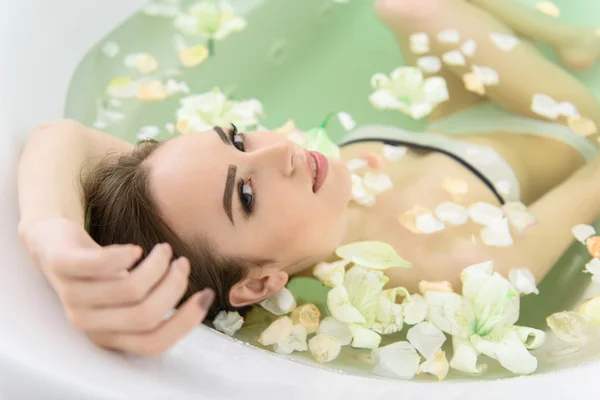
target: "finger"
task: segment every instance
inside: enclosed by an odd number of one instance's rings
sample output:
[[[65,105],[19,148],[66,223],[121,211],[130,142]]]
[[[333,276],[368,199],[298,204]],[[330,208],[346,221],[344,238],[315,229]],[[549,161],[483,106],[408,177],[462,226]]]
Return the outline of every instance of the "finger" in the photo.
[[[168,312],[175,307],[187,289],[189,272],[189,261],[182,257],[172,263],[169,272],[163,280],[145,300],[137,305],[118,308],[88,309],[79,312],[76,310],[71,314],[67,311],[73,325],[82,330],[91,331],[141,332],[151,331],[161,324]]]
[[[130,244],[124,245],[112,245],[90,250],[85,249],[78,252],[73,255],[65,256],[61,256],[52,262],[56,274],[62,277],[69,278],[96,278],[123,277],[128,275],[127,272],[142,255],[142,249],[138,246]]]
[[[97,344],[106,348],[120,350],[133,353],[144,356],[155,356],[163,353],[179,341],[202,322],[206,316],[214,299],[214,292],[209,289],[205,289],[190,297],[171,318],[163,322],[160,327],[154,331],[146,333],[136,334],[103,333],[93,332],[89,334],[90,338]]]
[[[64,304],[73,308],[96,308],[134,305],[143,301],[149,294],[161,281],[168,272],[172,254],[170,245],[156,245],[144,261],[124,279],[101,280],[77,280],[66,282],[62,288],[57,289]]]

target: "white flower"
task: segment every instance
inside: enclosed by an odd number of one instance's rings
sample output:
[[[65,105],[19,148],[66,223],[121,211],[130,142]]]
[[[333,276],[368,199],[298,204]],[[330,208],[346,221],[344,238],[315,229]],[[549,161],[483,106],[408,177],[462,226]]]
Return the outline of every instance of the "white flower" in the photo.
[[[291,319],[287,315],[279,318],[270,324],[261,334],[256,341],[265,346],[272,345],[283,341],[288,338],[292,331],[294,325]]]
[[[448,223],[452,225],[462,225],[466,223],[469,218],[469,214],[466,208],[458,204],[451,202],[441,202],[436,208],[434,212],[436,217],[443,222]]]
[[[280,316],[291,312],[296,308],[297,304],[295,299],[293,295],[287,288],[283,287],[283,288],[273,295],[269,297],[259,304],[268,311],[278,316]]]
[[[414,347],[409,342],[401,341],[379,348],[375,349],[371,352],[371,356],[376,364],[372,372],[376,375],[387,377],[402,379],[412,379],[418,370],[421,359]]]
[[[446,340],[445,334],[433,324],[429,322],[422,322],[410,329],[407,334],[408,341],[427,359],[431,359],[437,351],[441,349],[441,347]]]
[[[351,115],[345,112],[339,112],[336,114],[341,124],[344,128],[345,130],[349,131],[355,128],[356,124],[354,120]]]
[[[490,37],[494,43],[497,47],[504,51],[510,51],[514,49],[521,41],[515,36],[510,34],[490,33]]]
[[[341,350],[341,345],[338,339],[332,336],[324,334],[319,334],[310,339],[308,343],[308,348],[318,363],[322,363],[331,361],[335,359],[339,354]]]
[[[307,334],[310,334],[316,332],[318,328],[321,314],[319,308],[313,304],[309,303],[301,305],[293,310],[290,316],[294,324],[301,324],[305,329]]]
[[[529,269],[522,268],[520,269],[511,269],[509,273],[509,279],[512,285],[521,293],[526,295],[532,293],[539,294],[539,290],[537,288],[535,277]]]
[[[572,232],[576,239],[582,243],[585,244],[587,240],[588,239],[596,234],[596,231],[594,227],[590,225],[584,224],[577,224],[579,225],[575,225],[572,229]]]
[[[404,321],[406,324],[413,325],[420,323],[426,319],[428,309],[428,305],[424,298],[418,294],[414,294],[412,295],[407,295],[402,303],[404,310]]]
[[[446,43],[458,43],[460,40],[461,35],[460,34],[456,29],[447,29],[442,31],[441,31],[437,34],[437,38],[439,42]]]
[[[442,62],[438,57],[434,56],[424,56],[417,59],[417,64],[422,71],[426,73],[436,73],[440,71],[442,67]]]
[[[596,339],[598,334],[598,329],[593,324],[591,318],[578,312],[568,311],[555,313],[546,319],[548,325],[555,334],[562,340],[568,343],[580,346],[584,346]]]
[[[587,263],[585,267],[584,272],[592,274],[592,281],[596,282],[600,281],[600,259],[595,258],[591,258],[593,259]]]
[[[514,325],[519,316],[520,297],[515,288],[501,275],[490,272],[489,263],[482,263],[465,269],[461,275],[463,286],[463,297],[455,293],[427,292],[425,298],[430,306],[427,320],[443,331],[453,336],[455,353],[450,365],[454,368],[467,372],[478,373],[483,372],[483,367],[476,365],[478,355],[482,353],[497,360],[506,368],[515,373],[528,374],[537,369],[537,360],[527,350],[532,347],[530,335],[536,336],[535,346],[543,342],[544,332],[528,328],[527,335],[520,334],[520,328]]]
[[[216,329],[228,335],[228,336],[232,336],[242,327],[244,322],[244,318],[237,312],[233,311],[234,312],[220,311],[214,319],[213,324]]]
[[[410,35],[409,40],[409,44],[411,52],[415,54],[423,54],[428,52],[430,48],[430,42],[429,38],[427,34],[422,32],[418,32],[420,33],[415,33]]]
[[[442,59],[446,64],[451,65],[465,65],[466,61],[464,56],[461,52],[457,50],[453,50],[445,53],[442,55]]]
[[[438,381],[442,381],[447,375],[449,371],[449,364],[444,351],[438,350],[433,356],[433,357],[425,361],[420,365],[417,373],[428,373],[434,375],[438,378]]]
[[[385,144],[383,146],[383,153],[385,158],[390,161],[397,161],[401,159],[407,154],[408,150],[409,149],[405,146],[397,146]]]
[[[377,74],[372,77],[371,84],[376,91],[370,96],[370,100],[374,107],[382,109],[395,109],[411,116],[415,119],[420,119],[431,113],[434,108],[440,103],[449,99],[449,95],[445,80],[441,77],[432,77],[424,79],[422,71],[416,67],[400,67],[391,72],[390,77],[383,74]]]
[[[223,39],[233,33],[241,31],[245,28],[247,24],[246,20],[236,15],[233,9],[229,3],[225,1],[209,0],[202,0],[189,8],[186,13],[180,13],[176,18],[174,22],[175,27],[183,33],[190,35],[202,36],[208,38],[213,38],[219,40]]]
[[[592,322],[596,325],[600,325],[600,296],[599,296],[585,302],[579,307],[578,312],[582,314],[591,319]]]
[[[292,328],[290,333],[288,337],[274,344],[274,352],[281,354],[290,354],[295,351],[305,351],[308,349],[307,344],[307,332],[305,328],[302,324],[295,324]]]
[[[341,322],[332,317],[327,316],[323,319],[320,324],[317,331],[317,335],[323,334],[331,336],[337,338],[340,342],[342,346],[349,345],[352,341],[353,337],[348,325]]]
[[[235,101],[229,100],[218,88],[211,91],[197,95],[188,96],[181,99],[181,106],[177,111],[177,126],[180,133],[188,133],[209,130],[214,126],[228,126],[232,123],[236,125],[240,130],[246,130],[258,124],[258,117],[262,114],[263,110],[262,104],[258,100],[254,99],[241,101]]]
[[[531,110],[535,113],[551,120],[556,120],[559,116],[563,116],[575,118],[581,118],[581,115],[574,104],[567,102],[558,103],[558,102],[550,96],[545,94],[534,94],[532,99]]]
[[[476,40],[470,39],[461,45],[461,50],[465,56],[467,56],[472,57],[475,53],[477,46]]]

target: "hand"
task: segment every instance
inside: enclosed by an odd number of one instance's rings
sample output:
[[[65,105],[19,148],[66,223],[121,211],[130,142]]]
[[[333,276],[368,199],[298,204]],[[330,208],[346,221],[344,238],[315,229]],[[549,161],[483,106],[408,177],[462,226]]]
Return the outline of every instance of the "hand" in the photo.
[[[132,244],[99,247],[81,226],[67,219],[57,218],[36,223],[23,229],[20,234],[26,246],[58,295],[70,323],[79,330],[86,332],[93,342],[103,347],[149,356],[160,354],[168,349],[204,320],[215,294],[208,288],[190,297],[168,320],[164,317],[177,305],[187,288],[190,268],[189,261],[183,257],[171,262],[172,250],[168,244],[158,244],[134,270],[128,271],[141,257],[142,249]]]

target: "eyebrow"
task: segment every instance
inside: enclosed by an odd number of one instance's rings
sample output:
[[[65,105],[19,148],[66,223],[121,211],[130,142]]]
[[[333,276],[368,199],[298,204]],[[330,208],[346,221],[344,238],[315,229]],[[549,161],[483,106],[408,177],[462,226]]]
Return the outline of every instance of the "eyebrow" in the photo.
[[[213,129],[219,136],[224,143],[228,145],[232,145],[228,136],[221,127],[217,126],[214,126]]]
[[[223,206],[226,213],[231,223],[235,226],[233,219],[232,210],[232,205],[233,191],[234,185],[237,169],[237,167],[233,165],[229,165],[226,179],[224,192],[223,199]]]

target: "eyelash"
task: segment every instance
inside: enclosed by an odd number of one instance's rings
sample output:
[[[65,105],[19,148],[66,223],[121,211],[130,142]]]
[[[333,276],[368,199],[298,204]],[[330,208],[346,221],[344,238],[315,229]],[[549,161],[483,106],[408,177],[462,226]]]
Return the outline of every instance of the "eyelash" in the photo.
[[[255,191],[251,179],[246,180],[242,179],[238,183],[238,193],[243,212],[247,218],[251,215],[255,202]],[[231,142],[236,149],[245,153],[245,135],[237,130],[237,128],[233,123],[231,129],[229,129],[230,138]]]

